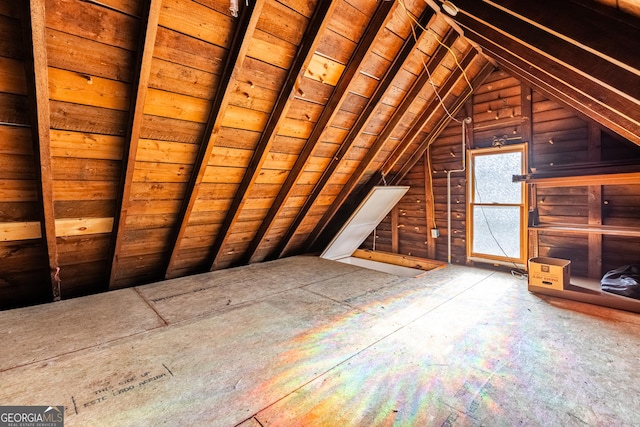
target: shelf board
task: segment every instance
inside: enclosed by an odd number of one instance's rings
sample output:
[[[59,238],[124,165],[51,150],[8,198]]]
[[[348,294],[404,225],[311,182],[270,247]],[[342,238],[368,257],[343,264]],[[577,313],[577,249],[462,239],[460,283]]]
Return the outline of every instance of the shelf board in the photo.
[[[529,227],[529,230],[544,231],[570,232],[573,233],[591,233],[623,236],[636,237],[640,237],[640,229],[633,227],[599,225],[575,224],[549,224],[543,223],[538,225]]]
[[[523,176],[521,180],[530,184],[535,184],[539,186],[550,186],[559,187],[575,186],[598,185],[613,185],[636,184],[640,183],[640,172],[630,172],[628,173],[614,173],[589,175],[571,176],[541,177],[535,177],[535,173],[528,176]]]
[[[607,292],[601,291],[601,286],[599,280],[578,277],[571,277],[570,284],[565,286],[565,289],[561,290],[550,289],[537,286],[529,285],[528,290],[532,292],[549,296],[583,302],[633,312],[640,313],[640,300],[626,297]]]

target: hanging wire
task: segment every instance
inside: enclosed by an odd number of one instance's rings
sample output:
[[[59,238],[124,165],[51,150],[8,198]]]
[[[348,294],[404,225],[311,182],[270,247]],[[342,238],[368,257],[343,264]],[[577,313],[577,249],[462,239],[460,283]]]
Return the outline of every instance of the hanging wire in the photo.
[[[476,184],[475,168],[473,164],[470,167],[472,175],[473,187],[473,191],[477,196],[480,206],[480,210],[484,219],[488,230],[490,235],[506,259],[513,264],[514,268],[510,273],[515,277],[522,278],[526,278],[527,276],[526,272],[521,269],[517,264],[514,259],[515,258],[509,256],[494,234],[489,222],[488,218],[485,212],[481,195],[478,188]]]
[[[421,25],[417,18],[409,11],[404,3],[404,0],[398,0],[399,4],[401,5],[409,19],[414,22],[415,26],[419,27],[426,33],[430,34],[438,44],[445,48],[451,55],[456,65],[461,71],[466,82],[469,87],[473,90],[473,87],[465,71],[460,64],[455,54],[451,48],[442,42],[437,33],[432,30]],[[417,41],[414,25],[412,27],[413,38]]]
[[[450,53],[456,65],[460,70],[468,86],[471,90],[466,94],[462,101],[462,105],[469,99],[473,92],[473,87],[466,72],[459,62],[455,53],[451,48],[442,42],[438,34],[429,28],[422,26],[414,15],[407,8],[403,0],[398,0],[406,15],[414,24],[411,27],[411,32],[417,46],[419,43],[415,28],[418,27],[422,29],[424,33],[431,35],[436,42]],[[448,117],[456,122],[461,123],[461,121],[452,115],[448,109],[439,93],[430,73],[427,65],[424,60],[425,54],[420,56],[422,64],[426,71],[428,76],[428,80],[433,89],[434,93],[437,98],[439,103]],[[426,166],[430,174],[432,169],[430,148],[434,140],[431,140],[427,145],[426,151],[427,155],[427,162]],[[437,228],[435,209],[435,203],[431,205],[432,213],[433,228]],[[433,182],[430,182],[429,190],[433,201],[434,198]],[[445,127],[443,124],[438,131]]]

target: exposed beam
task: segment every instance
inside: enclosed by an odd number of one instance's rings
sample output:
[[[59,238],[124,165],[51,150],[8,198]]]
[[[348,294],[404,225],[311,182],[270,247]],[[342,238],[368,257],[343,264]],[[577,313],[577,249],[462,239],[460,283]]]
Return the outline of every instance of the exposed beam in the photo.
[[[219,86],[214,97],[192,173],[178,218],[178,225],[177,230],[171,242],[172,251],[166,269],[165,277],[169,277],[177,258],[180,246],[192,211],[198,196],[199,187],[202,182],[212,150],[218,137],[224,115],[232,94],[230,90],[237,77],[237,71],[243,62],[258,21],[265,0],[249,1],[247,7],[243,5],[220,79]]]
[[[162,0],[147,0],[141,22],[140,35],[135,68],[136,72],[132,84],[133,89],[130,104],[128,121],[125,138],[119,191],[114,220],[114,227],[111,238],[107,269],[107,273],[109,278],[108,287],[112,288],[116,279],[118,270],[118,264],[130,199],[131,188],[136,160],[138,145],[144,114],[144,108],[150,76],[154,49]]]
[[[348,88],[367,55],[372,50],[372,45],[378,35],[379,31],[383,30],[394,2],[383,1],[378,4],[377,8],[347,65],[344,70],[331,95],[294,165],[288,175],[276,199],[270,212],[268,227],[273,221],[273,213],[278,211],[290,195],[316,145],[327,126],[338,111],[339,107],[346,97]],[[292,225],[288,230],[285,237],[281,239],[279,244],[289,239],[294,230]],[[254,252],[259,242],[255,238],[248,252]],[[260,228],[260,241],[268,229],[266,226]]]
[[[429,130],[426,136],[420,144],[414,151],[411,157],[402,167],[389,181],[394,185],[399,185],[400,182],[415,165],[431,143],[439,136],[442,131],[449,123],[452,119],[446,114],[442,114],[435,124],[429,123],[425,120],[422,130],[425,132],[427,122],[429,124]],[[451,115],[455,116],[459,110],[463,107],[468,97],[494,70],[493,64],[487,62],[471,81],[471,88],[467,85],[464,90],[447,109],[448,109]],[[454,72],[443,87],[443,93],[446,94],[443,101],[447,99],[453,86],[460,77],[461,73]],[[448,86],[451,86],[446,90],[444,88]],[[461,65],[466,61],[462,60]]]
[[[294,222],[298,221],[298,217],[302,218],[308,210],[307,206],[315,200],[330,177],[338,166],[340,161],[352,146],[359,135],[369,122],[377,106],[411,53],[415,48],[417,39],[421,37],[422,33],[435,13],[433,9],[427,7],[419,19],[419,26],[415,30],[415,37],[409,36],[405,41],[401,49],[390,66],[385,73],[372,96],[367,102],[362,112],[348,133],[333,159],[321,176],[319,180]],[[276,199],[268,212],[266,217],[248,248],[246,262],[251,262],[254,255],[264,237],[272,225],[289,195],[291,187],[287,187],[289,191],[279,193]],[[288,241],[290,237],[286,235],[283,241]],[[291,233],[296,229],[290,230]]]
[[[328,224],[363,176],[371,163],[377,156],[395,129],[423,89],[432,75],[449,52],[448,50],[459,37],[458,33],[450,29],[445,36],[423,70],[414,83],[384,128],[347,182],[343,187],[310,235],[308,241],[313,242],[322,231],[324,225]],[[422,114],[432,114],[433,100]],[[418,118],[415,122],[414,129],[416,125],[422,126],[422,118]]]
[[[398,253],[399,247],[399,216],[398,207],[394,206],[391,211],[390,216],[391,214],[391,253]]]
[[[31,132],[34,148],[34,155],[36,163],[36,187],[41,202],[40,209],[40,220],[41,234],[46,246],[46,255],[48,262],[52,300],[56,301],[61,298],[61,283],[55,229],[55,220],[50,139],[49,91],[45,4],[45,0],[31,0],[25,4],[22,22],[22,27],[27,45],[28,56],[25,63],[32,123]]]
[[[317,6],[306,30],[291,67],[288,72],[284,85],[280,92],[273,109],[267,121],[266,125],[245,173],[218,233],[211,251],[213,260],[211,264],[210,270],[217,270],[220,252],[229,236],[229,232],[237,220],[247,197],[257,178],[273,144],[274,139],[281,124],[281,119],[285,117],[294,100],[295,94],[306,69],[314,55],[320,39],[319,35],[323,33],[327,25],[326,17],[331,15],[337,3],[333,2],[321,1]]]
[[[410,146],[419,135],[423,127],[434,113],[440,109],[441,105],[441,98],[447,97],[457,81],[463,74],[463,70],[467,67],[476,56],[477,52],[472,48],[465,56],[457,68],[453,70],[447,78],[446,82],[439,90],[423,110],[420,116],[415,120],[413,125],[402,139],[390,156],[387,158],[382,167],[382,173],[384,177],[389,174],[395,165],[402,157]]]
[[[485,0],[486,3],[547,33],[555,35],[568,43],[594,55],[596,59],[603,59],[635,74],[640,76],[640,56],[628,54],[640,51],[640,39],[637,34],[640,27],[640,21],[636,20],[635,25],[622,19],[618,14],[612,14],[612,9],[604,9],[598,10],[570,1],[546,0],[538,0],[534,3],[515,0]],[[554,49],[554,53],[576,66],[594,67],[595,63],[583,64],[578,63],[579,58],[569,55],[570,51],[562,50],[559,46]],[[620,89],[624,91],[629,89],[639,91],[620,80],[623,76],[602,75],[603,79],[621,83]],[[603,74],[601,69],[595,71],[599,74]]]
[[[570,106],[583,114],[633,142],[640,145],[640,70],[636,59],[626,59],[632,56],[627,53],[640,49],[640,42],[637,36],[637,29],[629,29],[622,23],[576,5],[569,7],[570,13],[553,13],[554,17],[538,23],[542,18],[527,6],[515,6],[515,2],[505,0],[500,2],[486,1],[462,0],[456,3],[461,10],[455,19],[465,31],[465,35],[482,46],[486,52],[517,77],[522,79],[550,97]],[[585,25],[580,17],[591,21],[600,21],[599,25],[608,30],[601,36],[593,37],[594,31],[589,30],[589,37],[598,41],[593,42],[576,27]],[[614,48],[601,48],[602,38],[607,39],[610,32],[619,45]],[[562,22],[568,28],[566,32],[559,26]],[[561,2],[564,8],[568,2]],[[559,5],[554,1],[553,8]],[[509,11],[512,6],[516,11]]]
[[[311,234],[307,240],[306,246],[309,251],[316,251],[322,249],[329,241],[342,225],[340,218],[346,218],[353,211],[372,188],[383,183],[383,178],[380,173],[376,173],[355,193],[351,195],[345,201],[338,209],[331,220],[323,224],[322,221],[318,224],[323,226],[322,229],[316,232],[317,236],[312,241]],[[412,157],[407,163],[409,167],[405,168],[398,174],[391,178],[390,183],[396,185],[413,166],[424,153],[433,140],[438,136],[450,120],[449,115],[443,114],[439,120],[433,126],[429,126],[431,130],[428,135],[421,144],[415,151]],[[471,85],[474,89],[478,87],[494,69],[492,63],[487,63],[471,81]],[[464,100],[472,89],[467,86],[453,104],[447,108],[453,116],[464,104]]]

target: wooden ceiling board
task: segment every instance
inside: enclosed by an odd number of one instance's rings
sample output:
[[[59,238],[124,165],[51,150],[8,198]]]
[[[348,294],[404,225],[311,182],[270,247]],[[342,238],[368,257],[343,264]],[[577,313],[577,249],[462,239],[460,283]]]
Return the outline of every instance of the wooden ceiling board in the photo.
[[[421,74],[422,77],[413,81],[412,88],[392,117],[387,123],[383,134],[379,135],[374,143],[374,147],[370,147],[360,166],[352,176],[346,181],[351,184],[347,184],[344,191],[335,199],[339,200],[336,205],[341,204],[342,199],[346,198],[359,178],[361,173],[365,170],[367,165],[376,155],[384,144],[391,133],[401,120],[404,115],[417,95],[422,89],[428,76],[426,71]],[[428,64],[435,69],[446,54],[446,49],[440,47],[439,54],[435,55],[433,60]],[[457,39],[457,35],[453,32],[448,32],[449,36],[446,40],[446,43],[452,43]],[[313,200],[309,199],[305,209],[309,210],[313,204]],[[296,222],[301,225],[302,221],[301,216]],[[281,244],[281,251],[285,250],[284,245]],[[319,187],[318,194],[322,187]]]
[[[62,298],[114,288],[314,250],[355,206],[354,201],[371,186],[386,180],[397,182],[420,160],[429,144],[451,121],[434,95],[433,83],[453,115],[471,92],[452,54],[474,85],[474,121],[481,144],[491,139],[496,120],[513,125],[514,133],[524,129],[520,80],[557,104],[533,99],[537,131],[547,136],[562,117],[563,128],[555,137],[569,147],[580,147],[586,117],[634,142],[640,131],[639,59],[633,52],[640,26],[627,1],[615,4],[616,9],[580,0],[541,0],[545,8],[510,0],[454,1],[462,12],[449,18],[425,0],[371,1],[249,0],[249,7],[240,0],[240,17],[232,17],[227,0],[31,0],[37,15],[22,14],[29,9],[9,0],[0,0],[0,214],[2,223],[0,269],[0,297],[9,296],[7,306],[29,300],[29,293],[51,300],[58,283],[54,273],[60,265]],[[436,149],[431,155],[448,166],[451,149]],[[548,142],[540,138],[534,142],[544,163]],[[564,104],[578,111],[575,117],[556,114]],[[503,68],[479,86],[493,64]],[[47,84],[36,93],[34,81]]]
[[[139,19],[96,3],[69,1],[60,1],[46,0],[43,6],[46,10],[46,27],[112,46],[118,47],[132,51],[136,49],[137,31]]]
[[[276,135],[304,139],[308,137],[314,124],[308,121],[292,120],[286,117],[287,111],[292,107],[296,91],[295,86],[307,69],[312,66],[315,57],[312,53],[319,43],[319,37],[326,25],[326,16],[331,16],[334,10],[329,4],[324,3],[316,10],[304,34],[303,42],[296,55],[284,86],[280,89],[281,93],[274,107],[265,124],[265,129],[254,154],[251,159],[239,189],[227,214],[221,230],[211,251],[212,255],[211,270],[222,267],[218,260],[218,256],[226,251],[225,244],[227,240],[231,235],[234,224],[238,222],[244,208],[251,209],[249,200],[252,187],[257,180],[261,169],[290,169],[298,156],[278,153],[274,154],[269,153]],[[285,160],[284,164],[272,163],[279,158]],[[280,129],[288,131],[280,133]]]
[[[242,262],[249,262],[253,254],[279,211],[285,203],[297,181],[303,174],[304,165],[308,158],[313,155],[316,143],[321,139],[327,141],[324,126],[332,121],[337,109],[349,96],[348,88],[353,77],[359,75],[356,71],[360,70],[366,60],[367,55],[371,55],[371,45],[376,35],[383,31],[389,19],[389,6],[381,3],[367,25],[368,30],[365,34],[365,40],[360,40],[355,50],[352,58],[348,63],[328,103],[329,108],[324,111],[297,162],[284,185],[283,189],[278,195],[274,204],[269,210],[267,218],[257,232],[250,244]]]

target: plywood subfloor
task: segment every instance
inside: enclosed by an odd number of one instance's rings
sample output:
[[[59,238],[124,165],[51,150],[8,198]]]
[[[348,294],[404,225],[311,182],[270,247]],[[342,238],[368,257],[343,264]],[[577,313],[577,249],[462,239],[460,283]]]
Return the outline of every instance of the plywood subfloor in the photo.
[[[287,259],[158,283],[79,299],[0,313],[0,385],[0,405],[64,405],[67,426],[139,426],[154,425],[251,426],[500,425],[640,425],[640,384],[637,379],[640,350],[640,315],[528,293],[526,282],[505,273],[455,266],[432,271],[419,278],[404,278],[314,257],[293,257]]]

